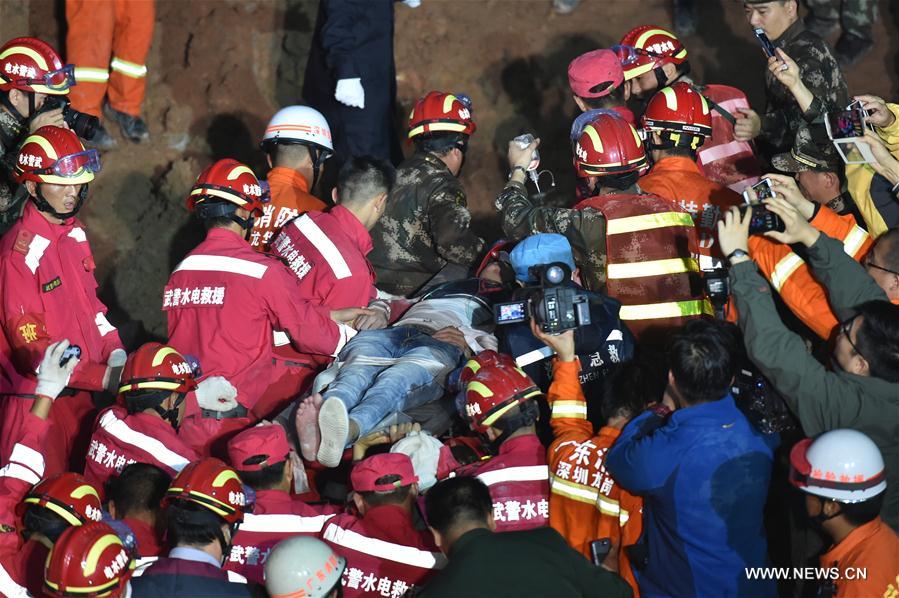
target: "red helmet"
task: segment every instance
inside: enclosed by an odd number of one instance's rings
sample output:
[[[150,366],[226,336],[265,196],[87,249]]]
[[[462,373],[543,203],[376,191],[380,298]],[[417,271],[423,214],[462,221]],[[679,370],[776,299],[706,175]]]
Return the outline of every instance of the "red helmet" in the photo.
[[[489,367],[507,367],[512,368],[516,367],[514,359],[507,354],[498,352],[493,350],[484,350],[467,361],[460,374],[460,386],[466,385],[482,368]]]
[[[514,248],[515,242],[502,239],[495,242],[484,257],[475,272],[475,276],[479,277],[486,267],[491,263],[495,261],[506,262],[510,263],[509,252]]]
[[[123,370],[119,390],[119,395],[138,390],[166,390],[174,392],[185,393],[194,389],[197,385],[192,368],[181,354],[171,347],[157,343],[146,343],[129,356]]]
[[[680,65],[687,60],[687,50],[674,34],[669,31],[653,25],[643,25],[633,29],[626,34],[615,48],[621,62],[625,80],[632,79],[668,64]]]
[[[638,171],[646,168],[648,164],[645,147],[635,128],[616,113],[609,111],[601,111],[584,126],[574,145],[574,163],[577,176],[584,178],[591,176],[603,176]]]
[[[513,364],[503,363],[503,356],[496,354],[485,359],[496,360],[496,363],[489,363],[480,368],[467,383],[465,408],[472,430],[483,433],[510,409],[528,400],[542,395],[541,391],[523,370]]]
[[[246,501],[243,485],[237,473],[223,462],[215,458],[208,458],[191,463],[183,469],[173,481],[167,492],[163,502],[166,506],[174,500],[184,500],[206,508],[232,525],[243,520]]]
[[[12,89],[54,95],[65,95],[69,93],[69,89],[75,82],[73,65],[64,65],[58,54],[50,45],[39,39],[31,37],[21,37],[10,40],[0,48],[0,91],[8,92]]]
[[[470,98],[462,94],[453,94],[433,91],[417,101],[410,115],[408,129],[408,139],[418,136],[436,132],[454,132],[470,135],[475,132],[476,126],[471,115],[472,107]]]
[[[28,181],[61,185],[76,185],[92,182],[95,173],[101,170],[99,153],[95,149],[86,150],[76,134],[70,130],[50,125],[40,128],[27,137],[20,149],[16,160],[15,173],[16,180],[21,184]]]
[[[244,164],[234,159],[221,159],[209,166],[199,175],[187,200],[187,209],[193,211],[199,206],[207,202],[219,202],[223,200],[251,212],[252,215],[258,216],[262,214],[262,206],[263,191],[258,179],[250,168]]]
[[[641,121],[643,127],[650,130],[672,132],[668,135],[678,146],[688,146],[695,150],[703,143],[704,139],[712,135],[712,117],[709,105],[705,97],[690,85],[683,82],[678,82],[657,92],[650,100]],[[680,133],[687,133],[682,140]]]
[[[102,507],[100,494],[96,487],[78,473],[65,472],[50,477],[37,484],[28,494],[19,507],[19,514],[22,515],[33,505],[45,507],[73,526],[78,526],[93,521],[100,521],[102,517]]]
[[[46,561],[44,575],[44,592],[51,596],[109,597],[114,598],[119,597],[134,568],[134,562],[120,539],[108,524],[100,522],[94,522],[65,530],[54,545]]]

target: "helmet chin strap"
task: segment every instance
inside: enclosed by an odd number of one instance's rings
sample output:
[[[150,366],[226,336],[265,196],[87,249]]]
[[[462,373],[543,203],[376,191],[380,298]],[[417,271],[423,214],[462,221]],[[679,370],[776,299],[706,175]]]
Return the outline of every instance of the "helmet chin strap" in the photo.
[[[539,416],[539,408],[534,400],[528,400],[519,405],[519,413],[513,416],[504,416],[491,427],[501,430],[501,434],[495,439],[491,441],[486,435],[483,436],[487,443],[489,449],[492,454],[498,454],[501,445],[516,431],[521,428],[532,425],[536,422]]]
[[[36,183],[35,195],[31,196],[31,200],[35,204],[39,211],[47,213],[56,218],[62,220],[66,220],[77,214],[81,208],[86,198],[88,189],[88,184],[83,184],[75,206],[72,211],[64,213],[58,212],[47,200],[44,196],[41,189],[41,183]]]
[[[153,407],[154,411],[159,414],[162,419],[166,421],[177,431],[179,427],[178,416],[178,411],[186,396],[185,393],[179,393],[179,395],[172,407],[168,409],[164,409],[160,404]]]
[[[9,92],[0,93],[0,101],[3,105],[17,121],[22,122],[28,119],[34,111],[33,103],[34,105],[33,94],[29,94],[31,100],[29,104],[30,108],[29,116],[24,116],[12,103],[9,97]]]
[[[197,207],[197,214],[202,220],[225,217],[237,224],[245,231],[244,239],[248,239],[251,231],[254,225],[254,219],[252,215],[248,218],[242,218],[236,215],[237,206],[228,202],[216,202],[212,203],[203,203]]]
[[[811,521],[818,526],[822,526],[825,522],[835,518],[842,514],[842,509],[833,514],[829,516],[824,514],[824,505],[826,501],[821,497],[816,497],[818,500],[821,507],[821,512],[817,515],[810,517]]]

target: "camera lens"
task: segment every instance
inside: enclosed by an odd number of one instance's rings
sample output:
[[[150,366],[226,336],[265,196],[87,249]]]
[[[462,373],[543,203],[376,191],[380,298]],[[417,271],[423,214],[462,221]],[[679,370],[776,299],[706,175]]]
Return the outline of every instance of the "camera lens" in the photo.
[[[89,140],[93,138],[99,126],[99,118],[88,114],[77,111],[68,106],[64,110],[63,115],[66,122],[69,126],[79,137]]]
[[[545,277],[548,282],[555,285],[560,284],[564,280],[565,272],[561,267],[557,266],[550,266],[546,271]]]

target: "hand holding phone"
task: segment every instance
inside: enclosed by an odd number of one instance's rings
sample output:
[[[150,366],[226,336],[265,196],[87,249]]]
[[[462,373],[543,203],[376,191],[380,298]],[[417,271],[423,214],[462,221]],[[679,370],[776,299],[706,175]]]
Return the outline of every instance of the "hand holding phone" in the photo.
[[[755,28],[754,33],[762,48],[767,57],[771,58],[776,56],[776,51],[775,47],[762,28]]]

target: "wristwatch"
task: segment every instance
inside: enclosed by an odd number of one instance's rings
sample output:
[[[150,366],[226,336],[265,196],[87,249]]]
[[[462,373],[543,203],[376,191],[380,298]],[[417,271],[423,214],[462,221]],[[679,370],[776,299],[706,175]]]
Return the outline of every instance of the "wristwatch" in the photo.
[[[518,165],[515,165],[510,171],[510,172],[508,176],[508,180],[512,180],[511,179],[514,174],[516,170],[521,170],[526,177],[527,175],[527,169],[522,166]]]
[[[749,257],[749,254],[744,250],[737,248],[725,257],[730,263],[734,258],[743,257]]]

